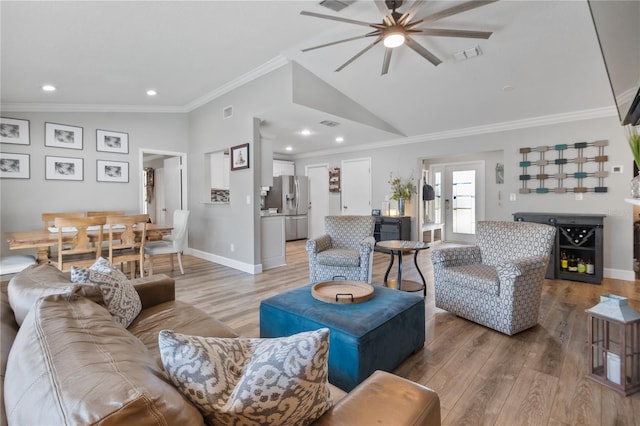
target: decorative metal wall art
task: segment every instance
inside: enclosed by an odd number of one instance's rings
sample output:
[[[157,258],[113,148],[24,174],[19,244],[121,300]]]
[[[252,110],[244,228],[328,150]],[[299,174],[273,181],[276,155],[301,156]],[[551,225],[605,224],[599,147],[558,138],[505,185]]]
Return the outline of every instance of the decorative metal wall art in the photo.
[[[603,170],[608,158],[604,151],[605,147],[609,144],[609,140],[599,140],[592,142],[578,142],[571,144],[560,144],[549,146],[530,147],[520,148],[522,159],[519,164],[522,169],[519,179],[521,183],[520,194],[535,193],[541,194],[553,192],[558,193],[565,193],[569,192],[580,193],[592,192],[605,193],[609,190],[604,184],[604,180],[608,175],[608,171]],[[536,188],[528,186],[534,182],[538,182]],[[537,173],[531,168],[538,168]],[[537,152],[537,158],[533,158]],[[551,186],[555,183],[555,187]]]

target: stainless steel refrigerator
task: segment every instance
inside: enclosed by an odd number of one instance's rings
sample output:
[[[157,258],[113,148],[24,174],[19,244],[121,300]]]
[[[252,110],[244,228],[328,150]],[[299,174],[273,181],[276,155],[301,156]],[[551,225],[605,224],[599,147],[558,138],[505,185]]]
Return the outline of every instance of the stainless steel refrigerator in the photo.
[[[297,176],[285,175],[274,177],[274,186],[270,189],[266,198],[266,208],[278,208],[278,213],[285,214],[285,240],[287,241],[308,238],[308,210],[309,198],[308,194],[309,188],[307,176]]]

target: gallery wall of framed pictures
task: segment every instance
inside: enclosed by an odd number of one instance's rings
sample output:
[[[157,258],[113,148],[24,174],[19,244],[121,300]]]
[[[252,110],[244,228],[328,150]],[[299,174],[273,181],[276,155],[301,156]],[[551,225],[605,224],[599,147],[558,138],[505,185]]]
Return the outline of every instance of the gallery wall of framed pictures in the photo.
[[[0,117],[0,179],[31,179],[31,160],[35,159],[28,151],[31,146],[42,144],[46,149],[41,158],[44,160],[44,180],[77,181],[85,181],[85,156],[81,155],[89,149],[85,144],[85,131],[83,127],[68,123],[44,122],[44,136],[42,141],[35,141],[32,145],[31,124],[30,120],[7,117]],[[115,183],[129,183],[129,162],[110,157],[112,155],[129,154],[129,134],[125,132],[95,128],[96,141],[95,148],[95,153],[105,153],[103,158],[99,158],[95,161],[96,169],[95,177],[96,182]],[[62,150],[76,150],[73,155],[64,155]],[[7,150],[2,146],[6,144]]]

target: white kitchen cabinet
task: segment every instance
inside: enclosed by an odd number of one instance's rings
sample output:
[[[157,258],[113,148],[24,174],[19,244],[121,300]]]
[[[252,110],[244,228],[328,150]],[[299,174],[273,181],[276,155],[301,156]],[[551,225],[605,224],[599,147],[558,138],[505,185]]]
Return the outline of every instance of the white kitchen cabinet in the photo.
[[[286,265],[285,232],[285,220],[284,215],[266,215],[261,218],[261,255],[262,269],[265,270],[281,266]]]
[[[275,177],[285,175],[295,175],[295,164],[293,161],[279,160],[273,160],[273,176]]]

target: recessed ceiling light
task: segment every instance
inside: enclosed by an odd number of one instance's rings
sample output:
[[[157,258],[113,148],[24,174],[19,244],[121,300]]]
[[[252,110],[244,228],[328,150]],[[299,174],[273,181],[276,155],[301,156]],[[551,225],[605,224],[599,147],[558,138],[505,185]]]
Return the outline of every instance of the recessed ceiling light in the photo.
[[[335,141],[339,143],[342,143],[344,140],[344,138],[340,136],[338,137],[336,137]]]
[[[292,151],[293,148],[291,146],[287,146],[285,149],[287,151]]]
[[[511,85],[506,85],[501,88],[502,91],[506,92],[515,90],[515,87]]]
[[[302,135],[307,136],[311,134],[311,131],[308,129],[303,129],[301,132]]]
[[[154,89],[150,89],[146,91],[146,94],[149,96],[155,96],[159,93]]]
[[[52,85],[48,84],[46,84],[41,87],[42,90],[48,92],[52,92],[56,90],[56,87]]]

